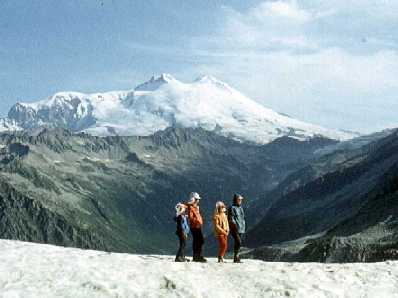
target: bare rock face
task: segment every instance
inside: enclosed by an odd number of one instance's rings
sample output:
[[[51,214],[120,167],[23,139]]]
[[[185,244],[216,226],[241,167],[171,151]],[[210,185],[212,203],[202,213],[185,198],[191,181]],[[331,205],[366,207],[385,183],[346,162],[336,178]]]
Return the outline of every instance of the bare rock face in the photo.
[[[69,94],[60,93],[53,96],[50,103],[46,104],[29,105],[18,103],[11,108],[8,114],[8,119],[18,124],[21,128],[30,130],[41,127],[58,128],[68,129],[74,131],[79,131],[84,129],[95,123],[95,119],[93,115],[93,106],[82,97],[73,93]]]
[[[2,239],[19,239],[17,240],[45,243],[51,243],[63,246],[74,246],[82,248],[87,248],[107,250],[109,248],[102,237],[89,229],[83,229],[68,221],[65,218],[43,206],[41,202],[29,198],[19,193],[12,186],[1,180],[0,185],[0,234]]]
[[[287,260],[315,262],[372,262],[390,259],[397,259],[398,251],[398,133],[394,131],[387,136],[351,152],[337,151],[322,157],[317,161],[287,178],[277,189],[272,191],[277,197],[263,218],[248,234],[247,244],[255,249],[247,254],[260,257],[266,260]],[[298,173],[302,173],[300,177],[306,179],[298,180]],[[283,189],[293,189],[284,193]],[[295,182],[305,181],[301,184]]]
[[[223,199],[228,204],[234,192],[239,192],[254,200],[289,174],[305,164],[320,147],[336,143],[330,139],[301,141],[280,141],[262,146],[239,142],[199,128],[191,129],[173,127],[146,137],[126,137],[118,136],[98,137],[83,133],[75,134],[67,130],[43,128],[30,132],[6,133],[0,134],[0,182],[3,186],[0,190],[1,201],[0,214],[0,238],[16,239],[80,247],[126,252],[158,253],[175,252],[175,238],[174,207],[177,202],[186,200],[189,193],[194,190],[200,192],[205,199],[200,206],[206,222],[205,232],[211,232],[211,218],[216,201]],[[295,150],[296,159],[285,159],[286,153]]]

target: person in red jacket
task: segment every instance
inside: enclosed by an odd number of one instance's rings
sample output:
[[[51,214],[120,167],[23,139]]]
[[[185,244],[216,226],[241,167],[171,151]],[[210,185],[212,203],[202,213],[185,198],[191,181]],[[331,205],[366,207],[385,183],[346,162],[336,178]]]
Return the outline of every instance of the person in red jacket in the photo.
[[[202,217],[200,213],[199,204],[201,198],[198,193],[192,192],[189,197],[189,200],[187,204],[188,208],[188,216],[190,228],[193,239],[193,261],[196,262],[208,262],[202,255],[202,247],[204,244],[204,237],[202,231],[203,221]]]

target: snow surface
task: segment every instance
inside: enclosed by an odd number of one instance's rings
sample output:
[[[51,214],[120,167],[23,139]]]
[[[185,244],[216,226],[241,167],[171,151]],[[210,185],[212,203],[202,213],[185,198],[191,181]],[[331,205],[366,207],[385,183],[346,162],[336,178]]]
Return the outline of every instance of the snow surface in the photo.
[[[96,123],[82,129],[87,132],[94,135],[149,135],[171,126],[194,127],[201,127],[235,139],[254,142],[262,144],[267,143],[279,137],[288,135],[298,139],[306,139],[318,135],[341,140],[350,139],[356,135],[342,131],[323,128],[319,126],[300,121],[275,112],[254,101],[232,88],[227,84],[211,76],[204,76],[191,83],[182,83],[168,74],[161,74],[158,78],[152,77],[149,81],[139,85],[134,90],[126,91],[117,91],[104,93],[86,94],[75,92],[60,92],[49,98],[35,103],[24,103],[20,105],[37,111],[42,110],[67,110],[72,111],[76,110],[74,119],[77,121],[86,117],[95,119]]]
[[[219,265],[214,259],[210,259],[208,264],[186,263],[175,263],[172,256],[138,255],[120,254],[60,247],[7,240],[0,240],[0,297],[74,297],[224,297],[351,297],[398,297],[398,262],[389,262],[369,264],[357,264],[275,263],[270,263],[254,260],[244,260],[243,264],[224,263]]]
[[[8,119],[1,119],[0,117],[0,132],[11,131],[18,131],[22,129],[15,123],[15,122]]]

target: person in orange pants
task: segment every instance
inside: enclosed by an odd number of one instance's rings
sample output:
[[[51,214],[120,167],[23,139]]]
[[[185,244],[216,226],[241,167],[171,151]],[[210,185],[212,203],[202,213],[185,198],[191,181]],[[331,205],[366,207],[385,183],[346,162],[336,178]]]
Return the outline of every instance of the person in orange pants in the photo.
[[[224,262],[224,256],[227,250],[227,242],[229,231],[229,227],[228,218],[226,214],[226,208],[224,203],[220,201],[216,203],[216,206],[213,218],[213,223],[214,233],[219,245],[218,258],[218,262],[220,263]]]

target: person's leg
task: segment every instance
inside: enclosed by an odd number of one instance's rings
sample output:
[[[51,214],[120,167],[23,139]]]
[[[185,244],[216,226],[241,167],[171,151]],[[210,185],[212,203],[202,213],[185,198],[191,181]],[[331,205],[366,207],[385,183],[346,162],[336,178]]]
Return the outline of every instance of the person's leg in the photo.
[[[234,261],[238,261],[239,259],[239,253],[241,245],[241,240],[239,235],[236,230],[232,230],[231,233],[232,236],[234,240]]]
[[[185,246],[185,239],[183,235],[181,234],[178,235],[179,241],[179,248],[177,253],[176,258],[175,260],[181,262],[185,260],[184,252]]]
[[[193,258],[194,260],[198,258],[199,257],[198,250],[198,233],[197,229],[191,229],[191,231],[193,239],[193,246],[192,244],[193,252]]]
[[[198,234],[198,253],[199,257],[203,258],[202,254],[202,250],[204,243],[204,237],[202,231],[202,229],[199,229]]]
[[[225,235],[223,235],[222,238],[222,244],[221,257],[224,257],[228,247],[228,237]]]
[[[239,245],[237,251],[236,258],[238,263],[241,263],[240,256],[240,250],[242,246],[243,240],[243,236],[244,234],[239,233],[238,235],[239,241]]]
[[[186,242],[186,238],[184,234],[183,236],[180,240],[181,256],[184,261],[186,260],[185,254]]]
[[[220,235],[216,237],[218,244],[218,256],[217,254],[219,261],[222,256],[223,243],[222,236],[221,237]]]
[[[221,235],[217,237],[218,243],[219,244],[218,257],[219,262],[222,262],[227,249],[227,236],[223,235]]]
[[[241,246],[242,246],[245,239],[245,237],[244,239],[245,234],[241,233],[239,235],[241,242]]]

